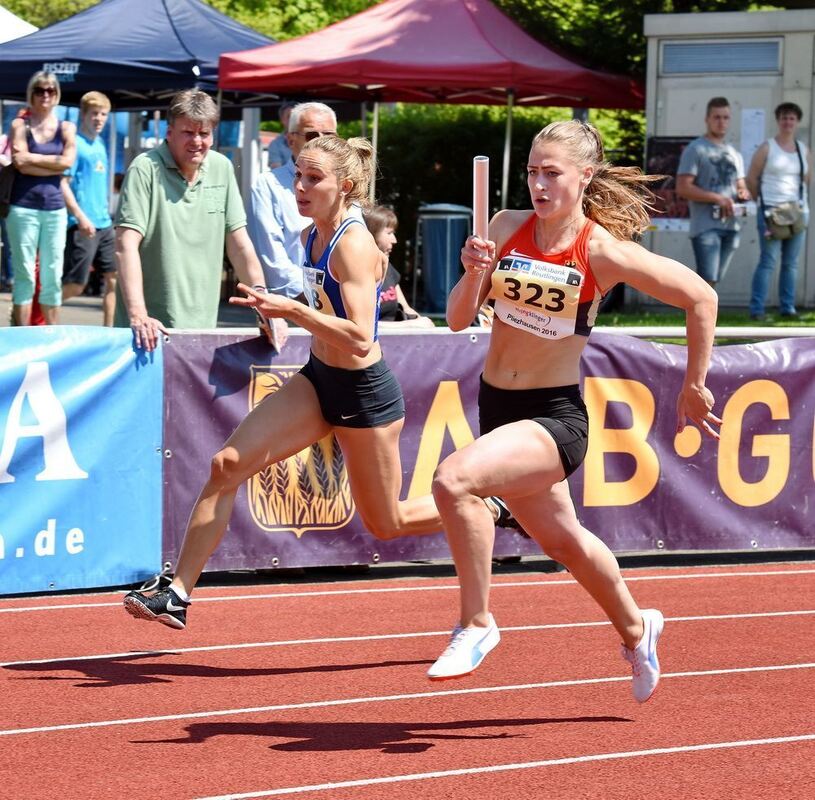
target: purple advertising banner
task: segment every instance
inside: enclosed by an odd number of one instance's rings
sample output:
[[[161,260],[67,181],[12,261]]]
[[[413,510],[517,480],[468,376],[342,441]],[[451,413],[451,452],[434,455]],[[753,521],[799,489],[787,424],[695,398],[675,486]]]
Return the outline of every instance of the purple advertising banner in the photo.
[[[716,398],[715,412],[724,419],[720,442],[702,435],[693,426],[676,435],[676,398],[684,376],[685,348],[595,331],[583,357],[583,390],[591,421],[589,452],[583,466],[569,481],[580,520],[618,552],[813,548],[813,419],[815,407],[815,350],[810,339],[716,347],[708,383]],[[212,570],[341,565],[450,558],[443,534],[379,541],[367,532],[355,511],[339,449],[331,436],[279,464],[268,466],[239,489],[227,534],[206,568]],[[308,358],[309,335],[293,334],[280,354],[273,354],[260,338],[234,334],[177,334],[165,345],[164,490],[163,559],[175,563],[189,513],[208,474],[210,459],[249,410],[298,371]],[[384,335],[382,340],[385,357],[402,384],[408,411],[400,445],[404,474],[402,498],[428,494],[434,469],[445,456],[470,442],[478,434],[476,401],[479,377],[490,333],[473,329],[456,334],[445,331]],[[538,554],[538,546],[514,532],[499,530],[494,551],[498,556]]]
[[[723,420],[718,442],[689,425],[680,436],[676,434],[676,399],[684,377],[686,347],[644,341],[629,337],[595,333],[583,354],[583,392],[589,411],[591,426],[588,458],[569,483],[582,521],[615,551],[756,550],[815,547],[815,441],[815,339],[782,339],[760,343],[716,346],[707,382],[715,398],[714,413]]]

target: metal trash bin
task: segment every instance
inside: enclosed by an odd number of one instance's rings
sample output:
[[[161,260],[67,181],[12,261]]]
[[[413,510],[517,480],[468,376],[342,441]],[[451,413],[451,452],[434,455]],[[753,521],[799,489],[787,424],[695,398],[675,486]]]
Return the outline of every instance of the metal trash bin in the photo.
[[[412,305],[427,313],[443,314],[446,309],[447,296],[461,275],[460,250],[472,227],[472,210],[464,206],[449,204],[429,204],[420,206],[418,210],[414,257]],[[421,273],[423,287],[421,303],[417,306],[418,278]]]

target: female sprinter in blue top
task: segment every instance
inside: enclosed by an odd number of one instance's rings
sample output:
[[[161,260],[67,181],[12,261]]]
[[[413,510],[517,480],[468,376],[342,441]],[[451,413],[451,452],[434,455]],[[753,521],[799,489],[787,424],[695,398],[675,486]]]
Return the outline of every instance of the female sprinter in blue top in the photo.
[[[373,150],[368,140],[324,135],[308,141],[296,160],[295,195],[300,212],[314,221],[303,233],[307,306],[282,295],[273,295],[238,284],[245,297],[232,298],[233,303],[253,308],[265,318],[285,318],[312,333],[310,359],[303,369],[251,411],[212,460],[211,474],[193,509],[171,585],[151,595],[136,590],[125,597],[125,607],[131,615],[184,629],[189,595],[226,529],[238,487],[267,465],[290,457],[333,431],[342,450],[352,493],[364,524],[376,536],[383,539],[441,531],[441,520],[431,495],[399,502],[402,474],[398,444],[405,413],[401,387],[383,359],[378,336],[378,296],[383,267],[381,253],[361,218],[352,212],[352,204],[366,201],[373,168]]]

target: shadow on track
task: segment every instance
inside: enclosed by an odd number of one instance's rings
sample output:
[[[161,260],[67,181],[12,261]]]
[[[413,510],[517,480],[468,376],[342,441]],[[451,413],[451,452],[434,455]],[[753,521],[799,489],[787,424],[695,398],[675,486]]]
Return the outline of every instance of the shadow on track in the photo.
[[[346,664],[322,664],[291,667],[284,666],[255,668],[220,667],[191,663],[161,663],[156,659],[173,653],[145,653],[101,659],[68,659],[63,662],[50,662],[42,664],[26,664],[6,665],[4,669],[23,673],[14,680],[59,681],[72,681],[77,688],[102,688],[157,683],[172,683],[174,678],[190,678],[219,679],[262,676],[266,677],[379,669],[404,666],[420,666],[432,664],[432,659],[408,660],[394,660]],[[83,673],[85,678],[62,674],[69,671]]]
[[[265,737],[283,740],[269,746],[272,750],[284,752],[347,752],[376,750],[390,754],[399,754],[424,752],[435,746],[433,741],[454,740],[494,740],[519,738],[526,733],[511,734],[508,730],[558,724],[632,723],[630,718],[611,716],[579,716],[518,719],[488,719],[441,722],[384,722],[380,723],[348,722],[321,723],[315,722],[230,722],[196,723],[186,726],[187,738],[130,740],[134,743],[153,744],[200,744],[219,736],[246,736],[254,738]],[[485,729],[504,729],[496,732],[477,732]]]

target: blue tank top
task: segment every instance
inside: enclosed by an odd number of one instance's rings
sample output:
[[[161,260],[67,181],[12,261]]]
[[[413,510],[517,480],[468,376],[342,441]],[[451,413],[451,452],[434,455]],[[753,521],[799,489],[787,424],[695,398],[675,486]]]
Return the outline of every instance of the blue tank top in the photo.
[[[18,172],[15,177],[10,200],[10,204],[35,210],[48,211],[58,210],[66,207],[60,186],[62,176],[59,172],[47,177],[27,175]],[[28,125],[26,125],[28,149],[30,153],[47,156],[62,155],[64,148],[64,143],[62,131],[62,123],[59,122],[54,137],[47,142],[39,143],[35,140]]]
[[[317,231],[313,225],[306,241],[304,268],[307,298],[311,308],[324,314],[344,319],[348,319],[340,289],[340,284],[332,273],[329,262],[332,251],[349,226],[354,223],[365,224],[360,220],[351,216],[342,222],[326,247],[317,263],[313,263],[311,255],[312,247]],[[374,341],[378,339],[379,299],[381,283],[377,283],[375,296],[371,299],[375,308]]]

